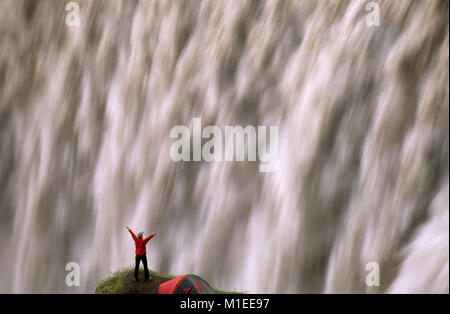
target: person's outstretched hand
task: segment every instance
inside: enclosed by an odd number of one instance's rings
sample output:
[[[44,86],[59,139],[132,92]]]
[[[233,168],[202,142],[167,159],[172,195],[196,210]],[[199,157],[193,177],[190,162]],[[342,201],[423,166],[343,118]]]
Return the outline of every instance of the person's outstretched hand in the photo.
[[[125,226],[125,227],[128,231],[130,229],[129,226]]]

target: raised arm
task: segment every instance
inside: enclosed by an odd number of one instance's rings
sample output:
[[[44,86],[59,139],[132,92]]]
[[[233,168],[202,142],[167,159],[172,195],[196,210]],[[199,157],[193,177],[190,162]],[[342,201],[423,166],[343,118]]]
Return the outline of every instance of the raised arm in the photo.
[[[156,232],[152,234],[151,235],[144,239],[145,243],[146,243],[157,234]]]
[[[125,228],[129,231],[134,241],[138,240],[137,239],[137,238],[133,231],[127,226]]]

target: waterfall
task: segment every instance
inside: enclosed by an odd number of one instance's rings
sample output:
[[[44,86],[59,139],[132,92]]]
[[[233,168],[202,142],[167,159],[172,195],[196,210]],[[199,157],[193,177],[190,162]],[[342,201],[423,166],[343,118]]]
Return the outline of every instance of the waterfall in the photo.
[[[367,1],[289,0],[227,0],[133,1],[79,0],[79,28],[66,25],[67,1],[1,0],[0,27],[0,293],[46,292],[92,293],[98,281],[117,270],[134,264],[134,247],[125,225],[147,234],[158,232],[147,247],[150,268],[163,273],[200,275],[220,289],[261,293],[348,293],[449,292],[449,24],[448,1],[374,0],[380,13],[379,26],[367,24]],[[178,125],[191,127],[194,118],[201,118],[203,126],[278,126],[278,160],[276,172],[259,172],[259,162],[196,161],[175,163],[170,157],[171,129]],[[80,287],[67,287],[65,265],[71,261],[80,264]],[[374,262],[380,266],[380,286],[366,285],[366,264]]]

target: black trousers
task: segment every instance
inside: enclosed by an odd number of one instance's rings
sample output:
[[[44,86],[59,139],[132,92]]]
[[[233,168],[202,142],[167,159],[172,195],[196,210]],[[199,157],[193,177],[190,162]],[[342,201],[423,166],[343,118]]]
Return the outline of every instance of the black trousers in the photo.
[[[145,277],[146,280],[149,279],[149,272],[147,264],[147,259],[146,255],[136,255],[135,260],[135,266],[134,277],[137,281],[138,279],[138,275],[139,265],[142,260],[142,262],[144,267]]]

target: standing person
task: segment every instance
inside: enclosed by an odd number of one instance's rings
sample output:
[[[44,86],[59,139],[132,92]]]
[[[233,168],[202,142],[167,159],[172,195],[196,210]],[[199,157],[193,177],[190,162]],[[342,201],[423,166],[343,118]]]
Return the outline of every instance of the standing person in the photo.
[[[151,280],[147,264],[146,247],[147,242],[157,234],[155,233],[152,234],[146,238],[143,238],[144,233],[143,232],[139,232],[137,236],[134,233],[128,226],[124,227],[129,231],[135,243],[135,255],[136,253],[135,262],[135,268],[134,275],[135,281],[138,281],[138,273],[140,261],[142,261],[142,262],[144,266],[145,277],[145,281],[147,281]]]

